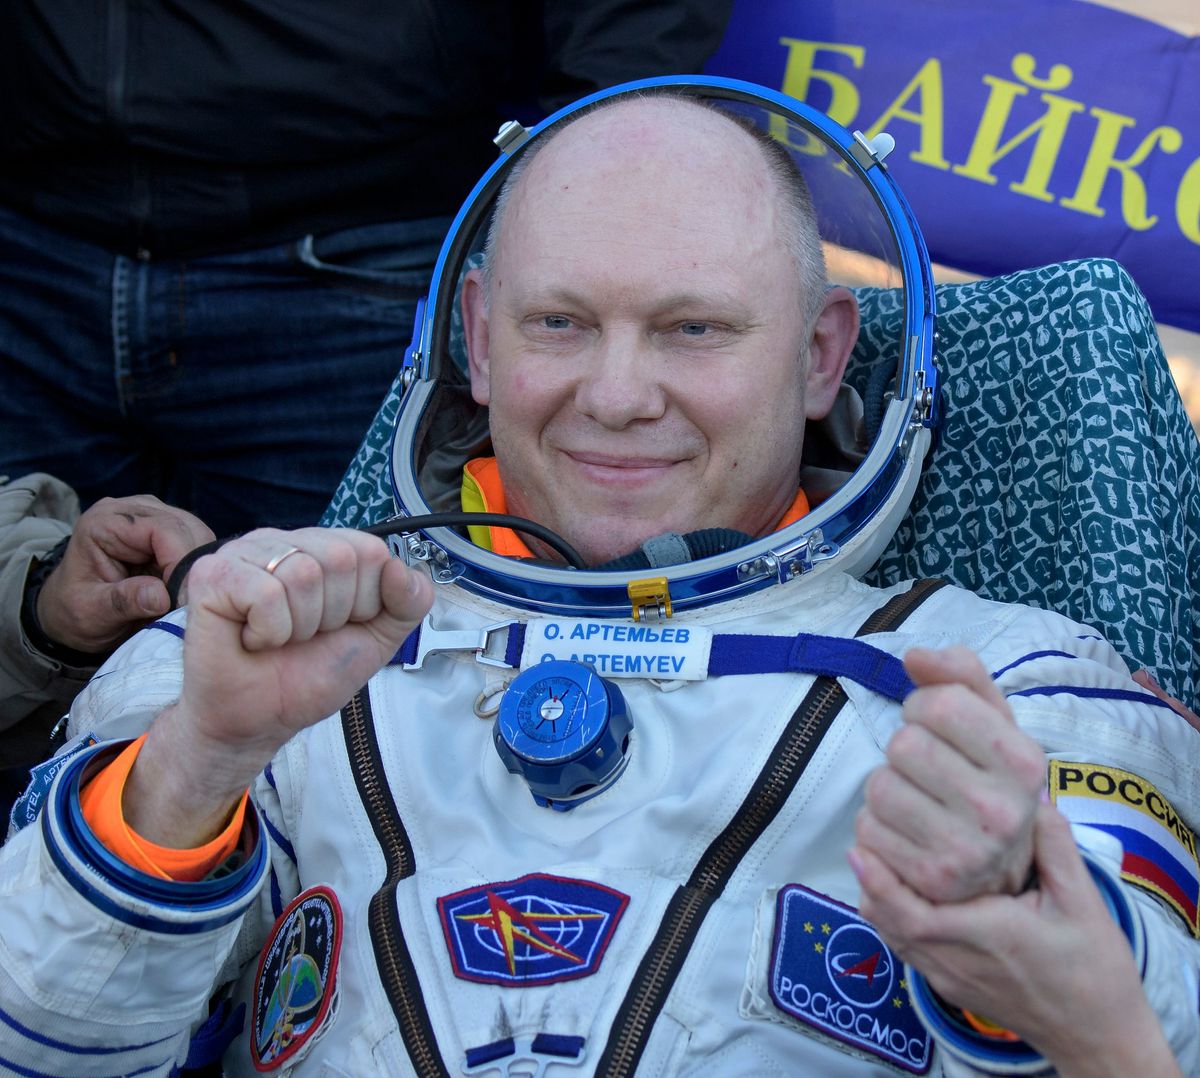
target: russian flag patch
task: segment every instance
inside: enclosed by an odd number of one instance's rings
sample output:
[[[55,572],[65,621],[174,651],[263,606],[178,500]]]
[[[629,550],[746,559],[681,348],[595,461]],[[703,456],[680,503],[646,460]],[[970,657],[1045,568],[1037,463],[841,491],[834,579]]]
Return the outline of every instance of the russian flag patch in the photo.
[[[851,908],[798,884],[791,884],[779,890],[768,987],[774,1004],[782,1011],[830,1037],[917,1074],[926,1074],[931,1064],[932,1038],[916,1015],[909,998],[903,965],[884,943],[875,928]]]
[[[531,987],[588,976],[596,972],[630,898],[623,893],[588,881],[534,873],[516,879],[472,887],[436,900],[455,976],[475,982],[515,987]]]
[[[1055,760],[1050,761],[1050,793],[1058,808],[1071,822],[1098,828],[1116,837],[1123,844],[1122,878],[1157,895],[1179,914],[1194,936],[1200,937],[1200,862],[1197,858],[1197,836],[1179,816],[1168,800],[1150,783],[1135,774],[1106,766]]]

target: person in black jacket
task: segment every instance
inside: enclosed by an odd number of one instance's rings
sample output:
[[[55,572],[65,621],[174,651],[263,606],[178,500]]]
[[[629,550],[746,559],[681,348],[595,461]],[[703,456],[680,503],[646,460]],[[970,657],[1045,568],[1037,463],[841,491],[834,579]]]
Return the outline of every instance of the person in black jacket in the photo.
[[[490,139],[514,103],[550,110],[587,92],[635,77],[698,69],[720,41],[730,0],[606,0],[491,3],[349,0],[342,4],[199,1],[185,5],[74,0],[50,6],[15,0],[0,12],[0,87],[7,110],[0,136],[0,472],[53,471],[75,486],[85,506],[100,496],[148,492],[195,513],[224,535],[265,522],[287,527],[316,522],[400,363],[443,233],[474,179],[496,154]]]

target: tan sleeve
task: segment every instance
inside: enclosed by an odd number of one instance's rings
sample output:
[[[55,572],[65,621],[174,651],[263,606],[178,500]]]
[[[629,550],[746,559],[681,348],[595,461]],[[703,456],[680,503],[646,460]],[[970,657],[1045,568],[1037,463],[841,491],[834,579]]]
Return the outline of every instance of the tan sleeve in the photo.
[[[36,651],[22,633],[19,616],[26,578],[33,560],[48,553],[70,531],[79,515],[79,502],[69,486],[43,473],[36,473],[0,484],[0,730],[7,729],[38,710],[57,705],[63,711],[93,671],[67,668]]]

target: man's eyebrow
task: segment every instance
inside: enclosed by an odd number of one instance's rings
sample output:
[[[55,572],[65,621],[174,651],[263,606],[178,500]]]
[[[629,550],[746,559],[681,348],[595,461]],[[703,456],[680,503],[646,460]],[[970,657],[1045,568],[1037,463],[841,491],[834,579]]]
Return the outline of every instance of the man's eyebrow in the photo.
[[[727,316],[750,317],[744,300],[720,290],[708,292],[678,292],[665,297],[655,305],[654,309],[659,312],[668,312],[681,309],[686,310],[719,312]]]
[[[588,300],[581,294],[559,286],[549,285],[545,287],[536,287],[525,290],[519,297],[522,305],[526,307],[559,306],[578,308],[589,306]]]
[[[705,314],[716,315],[732,321],[751,321],[752,315],[744,300],[722,290],[714,290],[707,292],[683,291],[669,294],[647,306],[645,312],[653,317],[680,311],[701,315]],[[523,306],[530,307],[553,306],[559,305],[577,309],[592,309],[595,299],[567,288],[550,285],[544,288],[531,289],[523,296]]]

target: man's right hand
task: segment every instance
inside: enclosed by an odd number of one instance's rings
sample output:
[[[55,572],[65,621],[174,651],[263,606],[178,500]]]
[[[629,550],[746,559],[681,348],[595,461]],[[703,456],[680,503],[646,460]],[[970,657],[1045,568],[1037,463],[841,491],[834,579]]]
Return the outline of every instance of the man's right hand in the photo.
[[[296,733],[337,711],[387,661],[432,605],[432,585],[425,576],[392,558],[384,541],[358,531],[311,528],[293,532],[258,530],[197,561],[188,578],[189,613],[184,646],[184,680],[181,700],[156,718],[125,788],[125,820],[135,832],[160,845],[190,849],[219,834],[235,801],[283,744]]]

